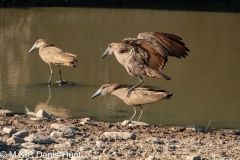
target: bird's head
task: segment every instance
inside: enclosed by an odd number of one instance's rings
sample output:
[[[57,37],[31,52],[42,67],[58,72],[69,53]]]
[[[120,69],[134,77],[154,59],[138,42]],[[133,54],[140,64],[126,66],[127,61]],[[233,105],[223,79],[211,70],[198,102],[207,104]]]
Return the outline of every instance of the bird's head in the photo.
[[[94,98],[100,95],[103,95],[110,94],[118,88],[122,86],[119,84],[105,84],[101,86],[100,89],[90,98]]]
[[[103,58],[108,55],[113,54],[122,54],[127,52],[131,49],[129,49],[129,45],[124,43],[112,43],[108,45],[108,47],[102,56],[102,58]]]
[[[48,44],[48,42],[46,40],[42,39],[38,39],[29,51],[29,53],[36,49],[41,47],[42,46]]]

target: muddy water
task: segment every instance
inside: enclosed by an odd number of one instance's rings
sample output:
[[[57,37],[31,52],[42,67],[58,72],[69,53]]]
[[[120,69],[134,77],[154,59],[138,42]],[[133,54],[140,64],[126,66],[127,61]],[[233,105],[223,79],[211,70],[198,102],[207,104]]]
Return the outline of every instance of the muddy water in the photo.
[[[90,98],[102,84],[111,83],[136,84],[139,80],[135,77],[129,76],[125,70],[116,60],[114,56],[108,56],[102,60],[101,57],[110,42],[121,42],[124,37],[136,37],[138,33],[148,31],[156,31],[172,33],[180,36],[191,51],[186,59],[170,58],[162,72],[173,79],[167,82],[162,80],[147,78],[144,85],[166,90],[174,94],[172,99],[144,106],[144,113],[141,120],[152,124],[179,125],[194,125],[206,127],[211,119],[210,127],[239,128],[240,124],[239,114],[240,110],[240,87],[239,83],[240,75],[240,47],[239,43],[240,13],[178,11],[131,9],[62,8],[61,8],[28,8],[24,9],[0,9],[0,107],[23,113],[26,107],[32,111],[44,109],[53,114],[62,117],[84,117],[88,116],[95,120],[116,122],[131,118],[134,109],[128,106],[118,98],[110,95],[98,97],[94,99]],[[45,39],[53,43],[58,47],[64,50],[78,55],[78,61],[76,69],[61,67],[64,80],[72,81],[75,85],[67,85],[60,87],[56,85],[47,86],[50,71],[48,65],[41,60],[37,51],[27,53],[38,38]],[[53,66],[54,73],[52,81],[59,80],[57,67]]]

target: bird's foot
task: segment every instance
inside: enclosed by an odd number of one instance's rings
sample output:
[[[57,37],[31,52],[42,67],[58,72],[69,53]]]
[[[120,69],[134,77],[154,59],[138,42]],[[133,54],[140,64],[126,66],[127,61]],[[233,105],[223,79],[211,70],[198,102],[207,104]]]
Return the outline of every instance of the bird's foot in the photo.
[[[69,82],[64,80],[60,80],[55,82],[58,83],[60,85],[67,84]]]
[[[131,88],[128,90],[127,97],[130,97],[131,91],[132,93],[132,89]]]

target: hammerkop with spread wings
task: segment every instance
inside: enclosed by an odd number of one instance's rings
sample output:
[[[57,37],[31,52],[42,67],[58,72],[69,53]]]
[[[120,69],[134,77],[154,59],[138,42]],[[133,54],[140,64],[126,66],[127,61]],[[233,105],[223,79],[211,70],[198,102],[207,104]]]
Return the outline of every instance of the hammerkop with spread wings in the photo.
[[[112,43],[108,45],[108,47],[102,57],[103,58],[109,54],[114,54],[119,63],[121,63],[126,69],[129,75],[133,76],[137,76],[141,81],[133,87],[129,88],[127,96],[129,96],[132,90],[139,86],[144,82],[143,77],[149,77],[167,80],[170,80],[170,78],[162,73],[161,71],[165,65],[168,60],[168,56],[171,56],[179,58],[186,58],[188,50],[190,51],[181,40],[181,38],[175,35],[166,33],[152,32],[139,33],[138,38],[124,38],[122,43]]]
[[[53,74],[53,70],[52,69],[51,64],[57,65],[58,67],[61,81],[59,82],[62,84],[66,82],[62,79],[61,72],[59,65],[61,65],[71,67],[76,67],[75,62],[77,62],[76,55],[69,53],[65,52],[62,50],[56,47],[52,44],[48,43],[46,40],[42,39],[38,39],[29,51],[29,53],[36,49],[37,48],[39,48],[39,54],[43,61],[45,62],[49,65],[50,69],[50,77],[48,81],[48,85],[49,84],[51,83],[51,79]]]
[[[134,106],[134,113],[129,122],[135,117],[136,113],[136,108],[138,105],[141,109],[141,113],[138,119],[138,121],[139,121],[143,113],[142,105],[153,103],[157,102],[164,99],[170,99],[172,95],[172,94],[166,91],[162,90],[157,90],[148,88],[144,88],[138,87],[134,89],[129,97],[126,96],[127,92],[128,94],[129,87],[119,84],[105,84],[100,87],[100,89],[90,98],[94,98],[98,96],[98,95],[102,95],[111,94],[116,96],[123,100],[127,105]]]

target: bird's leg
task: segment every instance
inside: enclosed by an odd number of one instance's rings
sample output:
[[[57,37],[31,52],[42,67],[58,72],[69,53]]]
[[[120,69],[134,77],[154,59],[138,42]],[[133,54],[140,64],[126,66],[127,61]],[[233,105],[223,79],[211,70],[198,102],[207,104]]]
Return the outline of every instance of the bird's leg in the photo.
[[[131,92],[136,88],[141,85],[144,81],[142,77],[140,76],[138,76],[140,80],[140,82],[134,86],[128,89],[128,92],[127,97],[129,97]]]
[[[61,81],[60,79],[60,84],[63,84],[67,82],[63,80],[61,74],[60,66],[58,64],[58,66],[60,77]]]
[[[141,112],[139,117],[138,120],[139,121],[143,113],[142,105],[140,105]]]
[[[136,107],[134,105],[134,113],[130,120],[129,120],[127,124],[131,123],[132,119],[135,117],[136,113]]]
[[[52,83],[51,82],[51,79],[53,74],[53,70],[52,69],[51,64],[49,64],[50,70],[50,79],[49,77],[48,84]]]

